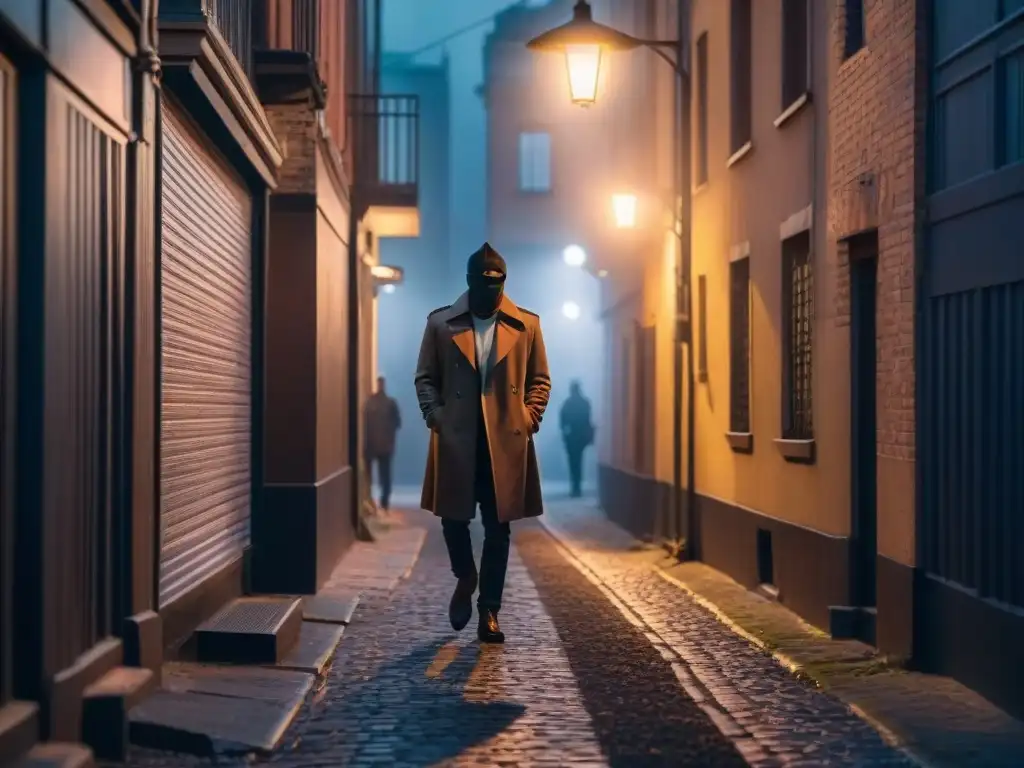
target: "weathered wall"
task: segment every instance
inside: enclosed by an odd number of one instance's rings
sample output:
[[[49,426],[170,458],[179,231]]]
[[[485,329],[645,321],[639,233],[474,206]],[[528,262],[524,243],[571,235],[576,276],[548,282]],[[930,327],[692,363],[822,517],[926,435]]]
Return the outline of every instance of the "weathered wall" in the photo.
[[[878,541],[879,553],[908,565],[914,564],[915,539],[914,508],[915,501],[914,328],[915,198],[917,144],[923,123],[922,100],[918,98],[917,0],[865,0],[867,45],[844,62],[845,17],[840,11],[833,15],[830,31],[830,58],[834,71],[829,103],[831,143],[830,235],[835,241],[867,229],[878,229],[877,346]],[[840,241],[834,322],[839,328],[850,325],[848,248]]]

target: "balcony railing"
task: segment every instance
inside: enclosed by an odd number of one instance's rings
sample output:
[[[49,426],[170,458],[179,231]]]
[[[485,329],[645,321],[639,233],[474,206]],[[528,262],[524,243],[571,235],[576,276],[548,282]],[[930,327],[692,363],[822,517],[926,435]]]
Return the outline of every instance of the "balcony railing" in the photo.
[[[293,0],[292,11],[292,50],[306,52],[314,62],[318,62],[320,51],[320,12],[321,0]]]
[[[413,95],[350,94],[350,111],[353,127],[353,167],[359,204],[363,206],[418,207],[419,165],[419,98]]]
[[[255,0],[205,0],[206,13],[215,25],[247,75],[252,77],[253,21]]]

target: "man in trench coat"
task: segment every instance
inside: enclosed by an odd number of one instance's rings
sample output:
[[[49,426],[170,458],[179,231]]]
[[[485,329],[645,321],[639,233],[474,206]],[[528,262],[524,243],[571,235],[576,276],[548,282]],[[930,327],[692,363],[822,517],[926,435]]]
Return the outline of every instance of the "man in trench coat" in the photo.
[[[503,258],[486,243],[467,260],[467,289],[454,304],[433,311],[428,317],[420,350],[415,381],[419,405],[431,433],[420,506],[442,518],[443,532],[456,582],[448,613],[453,629],[462,630],[472,618],[472,597],[478,585],[479,638],[483,642],[501,643],[505,639],[498,623],[510,544],[510,522],[543,514],[539,468],[533,442],[548,402],[551,384],[539,316],[516,306],[504,293],[506,266]],[[485,532],[480,569],[475,564],[468,528],[479,504]]]

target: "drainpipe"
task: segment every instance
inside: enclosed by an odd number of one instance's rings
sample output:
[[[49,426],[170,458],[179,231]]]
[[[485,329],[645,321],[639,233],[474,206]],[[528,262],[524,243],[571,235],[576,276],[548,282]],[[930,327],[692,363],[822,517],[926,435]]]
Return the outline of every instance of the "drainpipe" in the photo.
[[[691,300],[691,223],[692,219],[691,180],[691,81],[689,66],[691,0],[679,0],[677,9],[678,69],[675,92],[677,129],[677,149],[674,205],[674,219],[678,221],[679,253],[676,280],[676,307],[673,346],[674,368],[673,417],[673,473],[672,536],[678,541],[685,540],[685,545],[676,553],[687,559],[695,559],[699,556],[698,533],[696,521],[695,454],[695,389]],[[684,500],[682,457],[684,436],[682,427],[684,388],[686,393],[686,479]],[[683,375],[683,346],[686,350],[686,381]]]

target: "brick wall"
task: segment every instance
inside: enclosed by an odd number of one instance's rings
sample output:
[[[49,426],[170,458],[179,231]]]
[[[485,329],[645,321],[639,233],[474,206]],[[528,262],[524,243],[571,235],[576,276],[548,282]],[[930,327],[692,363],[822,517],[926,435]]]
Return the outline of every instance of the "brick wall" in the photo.
[[[304,103],[296,104],[270,105],[265,108],[270,123],[281,146],[284,159],[279,172],[279,184],[277,193],[314,193],[316,181],[316,159],[318,128],[316,111],[312,105]]]
[[[903,460],[914,460],[914,292],[918,215],[923,197],[923,177],[924,37],[919,19],[918,0],[864,0],[866,11],[865,46],[844,62],[845,0],[833,0],[832,36],[833,73],[829,104],[831,168],[829,227],[832,236],[840,243],[836,324],[845,325],[850,323],[848,250],[842,239],[858,232],[877,228],[879,245],[877,314],[878,367],[877,371],[878,455]]]

